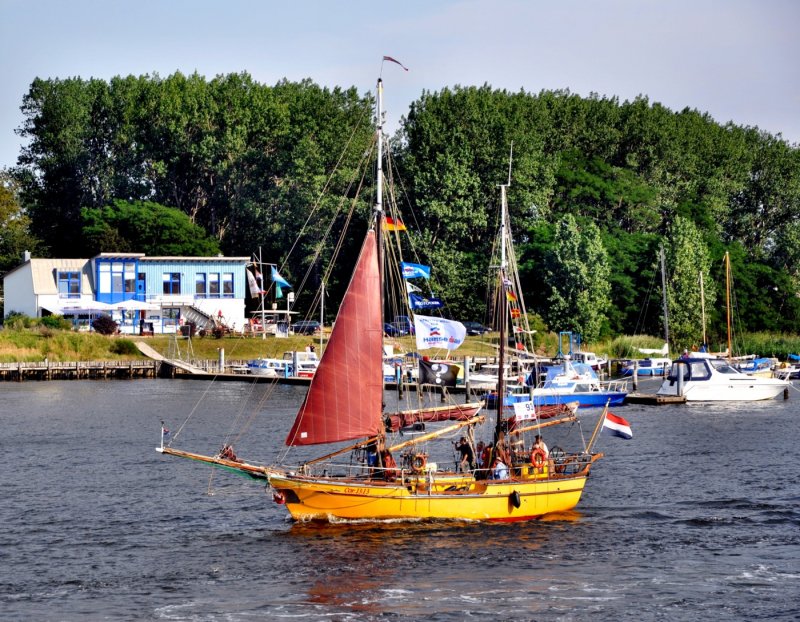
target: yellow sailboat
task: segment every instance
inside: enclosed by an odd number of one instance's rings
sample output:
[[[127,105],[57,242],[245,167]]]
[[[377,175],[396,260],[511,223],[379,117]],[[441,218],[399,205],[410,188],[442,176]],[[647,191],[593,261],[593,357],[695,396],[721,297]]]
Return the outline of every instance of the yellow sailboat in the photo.
[[[329,444],[337,448],[323,456],[294,465],[264,466],[241,461],[233,455],[204,456],[162,446],[161,453],[193,459],[268,482],[275,502],[283,505],[295,520],[433,520],[520,521],[569,510],[578,504],[593,463],[603,455],[590,450],[604,417],[600,418],[584,450],[571,454],[554,447],[551,451],[533,446],[529,436],[549,426],[576,421],[575,408],[562,408],[556,413],[521,413],[510,420],[503,416],[503,374],[499,374],[497,417],[492,423],[480,410],[480,404],[429,410],[428,421],[444,422],[434,432],[406,437],[397,436],[402,417],[388,417],[383,414],[384,378],[382,367],[383,311],[383,234],[385,219],[381,198],[382,82],[378,81],[376,140],[378,144],[377,193],[374,217],[366,236],[326,348],[285,442],[289,449],[302,446]],[[510,301],[519,295],[509,291],[512,281],[506,275],[507,266],[504,258],[496,275],[496,299],[502,301],[503,312],[499,314],[500,343],[505,343]],[[475,436],[483,429],[491,436],[491,449],[483,451],[486,461],[480,464],[481,452]],[[457,436],[464,460],[447,459]],[[505,236],[506,202],[503,186],[500,235]],[[500,348],[500,369],[504,369],[504,348]]]

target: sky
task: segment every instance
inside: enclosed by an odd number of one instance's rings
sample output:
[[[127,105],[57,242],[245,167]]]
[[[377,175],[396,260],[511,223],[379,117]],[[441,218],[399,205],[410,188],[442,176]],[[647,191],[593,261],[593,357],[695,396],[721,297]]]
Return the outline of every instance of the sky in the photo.
[[[222,74],[246,72],[263,85],[308,78],[323,86],[356,87],[362,94],[371,91],[382,69],[388,130],[393,133],[413,101],[426,90],[434,92],[446,87],[490,84],[494,88],[537,93],[543,89],[563,89],[584,96],[594,93],[626,101],[642,95],[675,111],[691,108],[708,113],[718,122],[759,128],[797,145],[800,139],[800,0],[400,0],[392,3],[337,0],[0,0],[0,168],[15,165],[23,140],[14,132],[24,123],[20,105],[34,78],[110,78],[119,75],[198,73],[209,78]],[[383,55],[393,56],[410,69],[407,73],[395,64],[380,65]]]

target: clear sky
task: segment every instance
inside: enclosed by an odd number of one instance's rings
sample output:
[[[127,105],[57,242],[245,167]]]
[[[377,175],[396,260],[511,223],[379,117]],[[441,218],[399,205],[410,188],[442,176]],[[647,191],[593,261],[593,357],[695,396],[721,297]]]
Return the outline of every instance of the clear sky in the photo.
[[[390,131],[423,91],[458,85],[484,85],[512,90],[566,89],[583,96],[593,93],[629,100],[641,94],[676,111],[687,107],[710,113],[715,120],[757,127],[800,144],[800,0],[403,0],[374,2],[335,0],[0,0],[0,167],[14,165],[22,142],[13,131],[22,124],[21,102],[34,78],[73,77],[108,79],[116,75],[198,73],[207,76],[245,71],[264,84],[308,78],[324,86],[356,86],[361,93],[373,89],[383,54],[397,58],[411,70],[407,73],[396,66],[383,67]]]

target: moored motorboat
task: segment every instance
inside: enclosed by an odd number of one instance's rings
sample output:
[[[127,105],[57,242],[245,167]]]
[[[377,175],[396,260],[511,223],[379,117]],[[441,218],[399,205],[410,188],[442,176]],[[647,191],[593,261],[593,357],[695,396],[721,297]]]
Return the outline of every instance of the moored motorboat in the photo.
[[[744,374],[725,361],[702,358],[690,357],[675,360],[668,376],[657,391],[657,395],[668,396],[684,396],[687,401],[755,401],[772,399],[781,394],[791,384],[787,381],[777,378],[766,378]]]
[[[633,376],[635,372],[637,376],[651,377],[654,376],[665,376],[671,367],[672,363],[671,359],[663,357],[648,358],[624,361],[622,365],[621,375],[625,377]]]

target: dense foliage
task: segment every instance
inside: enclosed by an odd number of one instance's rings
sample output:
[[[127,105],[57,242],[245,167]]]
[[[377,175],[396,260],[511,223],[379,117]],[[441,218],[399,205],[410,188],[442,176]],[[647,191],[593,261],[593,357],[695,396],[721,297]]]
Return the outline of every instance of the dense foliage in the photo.
[[[131,202],[117,200],[98,209],[83,208],[81,214],[83,223],[81,249],[90,257],[102,252],[140,252],[150,255],[193,256],[216,256],[220,251],[217,241],[208,237],[204,229],[191,221],[187,215],[177,209],[143,201]]]
[[[513,150],[509,204],[528,309],[548,320],[551,330],[575,329],[590,338],[611,334],[662,334],[659,245],[667,250],[668,297],[677,347],[700,341],[698,271],[703,271],[710,339],[718,338],[726,323],[719,305],[723,254],[731,250],[740,331],[794,331],[800,319],[800,149],[755,128],[718,124],[706,114],[688,109],[676,113],[640,97],[631,102],[595,96],[584,98],[565,92],[511,93],[484,86],[425,92],[413,103],[392,145],[404,221],[409,224],[417,259],[434,267],[432,285],[454,317],[481,319],[499,196],[497,185],[508,182],[509,157]],[[245,73],[206,78],[177,73],[171,76],[118,77],[111,80],[36,79],[22,102],[26,120],[20,132],[28,141],[14,173],[19,219],[30,218],[30,233],[54,256],[84,256],[111,243],[146,253],[147,227],[172,221],[160,206],[179,210],[211,237],[225,254],[247,255],[260,249],[265,260],[279,261],[291,255],[281,274],[294,284],[320,281],[323,273],[310,268],[316,256],[329,257],[346,218],[364,222],[369,218],[369,191],[351,203],[359,186],[369,184],[372,174],[364,164],[372,146],[372,101],[352,89],[323,89],[308,81],[262,86]],[[325,277],[333,303],[348,276],[337,272]],[[357,252],[357,240],[347,238],[342,252]]]

